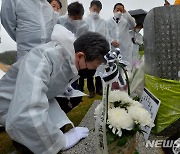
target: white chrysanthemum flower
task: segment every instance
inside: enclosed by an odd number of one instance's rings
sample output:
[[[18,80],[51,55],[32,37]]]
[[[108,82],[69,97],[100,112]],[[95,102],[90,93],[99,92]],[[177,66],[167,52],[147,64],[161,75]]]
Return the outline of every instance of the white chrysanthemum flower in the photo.
[[[132,100],[126,92],[118,90],[113,90],[115,91],[110,91],[109,98],[109,102],[123,101],[121,102],[123,103],[128,103],[132,101]]]
[[[143,105],[137,101],[133,100],[129,103],[134,106],[143,107]]]
[[[147,110],[141,107],[137,106],[132,106],[128,107],[128,112],[131,116],[133,120],[134,119],[136,122],[137,123],[138,123],[143,126],[147,126],[146,125],[150,127],[154,127],[154,124],[152,119],[151,116]]]
[[[103,103],[101,101],[100,103],[95,109],[94,115],[95,119],[99,114],[100,116],[101,111],[102,113]]]
[[[110,91],[109,96],[109,102],[113,102],[120,101],[119,92],[121,91],[117,90],[113,90],[115,91]]]
[[[109,124],[109,128],[112,128],[112,132],[115,134],[116,129],[118,131],[117,133],[120,137],[122,134],[121,128],[124,129],[129,130],[133,129],[134,125],[134,122],[130,115],[123,109],[119,108],[112,108],[114,109],[109,109],[108,113],[108,117],[107,124]]]

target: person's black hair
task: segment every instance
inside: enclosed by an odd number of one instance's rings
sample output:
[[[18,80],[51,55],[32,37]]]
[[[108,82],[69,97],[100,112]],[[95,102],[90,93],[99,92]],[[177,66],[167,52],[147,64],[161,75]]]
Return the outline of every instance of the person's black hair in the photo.
[[[101,2],[97,0],[93,0],[92,2],[91,0],[90,7],[91,7],[95,5],[101,10],[102,8],[102,3]]]
[[[78,2],[74,2],[70,4],[69,4],[67,8],[69,16],[70,15],[71,16],[82,15],[83,17],[84,13],[84,8],[82,4]]]
[[[115,10],[118,5],[119,5],[123,6],[124,9],[124,6],[122,3],[117,3],[114,5],[114,9],[112,10]]]
[[[62,2],[61,4],[60,0],[56,0],[54,1],[58,1],[57,2],[59,5],[61,9],[62,7]],[[55,0],[53,0],[46,0],[50,3],[53,1]]]
[[[96,59],[100,60],[101,62],[105,62],[104,55],[106,55],[110,49],[109,43],[108,42],[105,37],[98,33],[94,32],[88,32],[82,35],[74,42],[74,46],[75,52],[84,52],[84,53],[86,57],[86,61],[92,61]]]

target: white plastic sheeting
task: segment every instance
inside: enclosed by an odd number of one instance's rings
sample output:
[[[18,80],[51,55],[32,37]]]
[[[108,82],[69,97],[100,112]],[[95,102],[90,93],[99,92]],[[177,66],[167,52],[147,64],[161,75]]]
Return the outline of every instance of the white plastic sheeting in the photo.
[[[5,71],[4,73],[0,68],[0,79],[5,75]]]

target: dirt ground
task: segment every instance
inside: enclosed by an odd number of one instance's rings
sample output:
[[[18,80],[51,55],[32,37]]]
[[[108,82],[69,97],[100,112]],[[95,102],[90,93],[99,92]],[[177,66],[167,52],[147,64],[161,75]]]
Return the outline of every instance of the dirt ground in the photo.
[[[6,65],[0,62],[0,68],[2,71],[7,72],[7,70],[11,67],[8,65]]]

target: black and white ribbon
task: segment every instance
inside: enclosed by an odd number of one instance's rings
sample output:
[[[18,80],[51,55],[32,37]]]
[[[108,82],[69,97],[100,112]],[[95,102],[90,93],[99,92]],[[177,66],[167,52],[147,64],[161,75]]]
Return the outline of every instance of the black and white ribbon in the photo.
[[[102,76],[103,80],[107,83],[111,83],[115,81],[120,81],[120,84],[123,85],[125,84],[125,82],[122,76],[121,77],[121,72],[119,71],[122,71],[118,69],[116,62],[123,64],[125,66],[126,66],[126,62],[122,61],[122,57],[121,52],[119,48],[117,48],[113,51],[110,51],[106,54],[104,58],[106,59],[106,65],[105,72]]]

